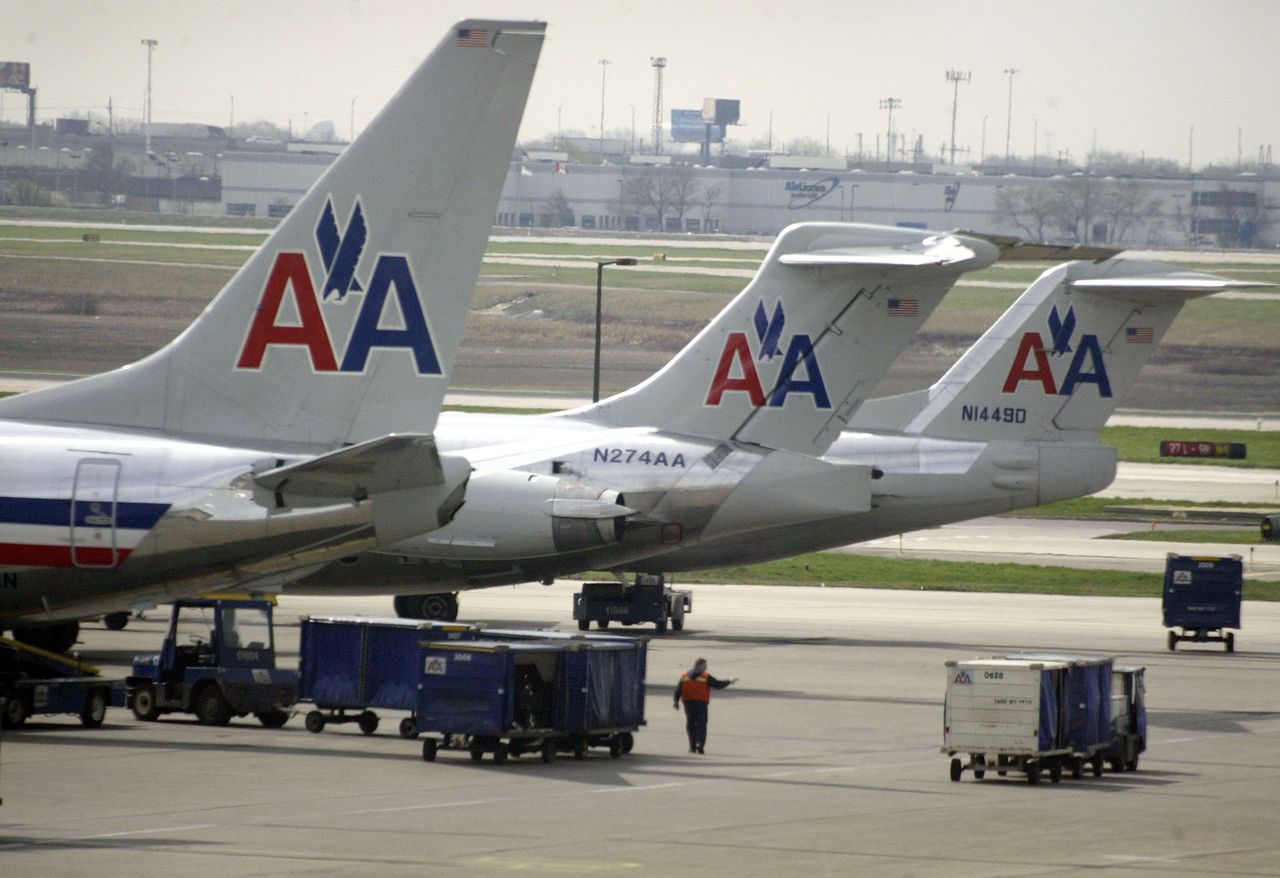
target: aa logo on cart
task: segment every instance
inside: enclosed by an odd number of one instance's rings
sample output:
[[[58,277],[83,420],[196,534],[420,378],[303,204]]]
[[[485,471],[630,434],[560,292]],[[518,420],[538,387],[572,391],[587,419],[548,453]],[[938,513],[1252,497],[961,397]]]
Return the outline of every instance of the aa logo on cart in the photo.
[[[447,675],[447,659],[440,657],[429,657],[425,660],[424,673],[434,675]]]

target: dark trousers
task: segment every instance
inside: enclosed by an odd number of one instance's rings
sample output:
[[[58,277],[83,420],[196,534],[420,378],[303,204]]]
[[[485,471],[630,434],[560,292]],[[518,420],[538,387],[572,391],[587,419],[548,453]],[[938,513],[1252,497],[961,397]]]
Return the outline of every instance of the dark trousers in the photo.
[[[686,729],[691,750],[700,751],[704,748],[707,730],[708,708],[708,702],[687,701],[683,702],[686,717]]]

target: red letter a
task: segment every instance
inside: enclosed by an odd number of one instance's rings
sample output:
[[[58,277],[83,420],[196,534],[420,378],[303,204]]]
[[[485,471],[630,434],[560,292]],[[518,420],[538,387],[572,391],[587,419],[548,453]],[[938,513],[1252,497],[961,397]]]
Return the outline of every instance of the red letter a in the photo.
[[[744,391],[748,393],[752,404],[757,407],[765,405],[765,397],[751,355],[746,335],[741,332],[734,332],[729,335],[715,371],[705,405],[720,405],[722,395],[727,391]],[[736,359],[743,377],[733,378],[729,375]]]
[[[275,345],[303,346],[309,350],[313,367],[316,372],[335,372],[338,367],[303,253],[279,252],[276,258],[236,367],[240,369],[260,369],[268,346]],[[298,326],[280,325],[276,323],[283,305],[285,292],[291,286],[300,322]]]

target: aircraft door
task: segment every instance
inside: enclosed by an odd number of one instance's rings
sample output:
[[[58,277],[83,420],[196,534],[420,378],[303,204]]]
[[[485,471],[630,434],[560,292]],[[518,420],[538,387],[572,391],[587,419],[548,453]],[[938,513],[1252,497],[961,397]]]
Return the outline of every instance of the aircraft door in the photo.
[[[85,568],[107,568],[116,566],[118,559],[116,526],[117,520],[117,498],[120,474],[120,461],[105,459],[83,459],[77,465],[72,499],[70,529],[71,555],[73,566]]]

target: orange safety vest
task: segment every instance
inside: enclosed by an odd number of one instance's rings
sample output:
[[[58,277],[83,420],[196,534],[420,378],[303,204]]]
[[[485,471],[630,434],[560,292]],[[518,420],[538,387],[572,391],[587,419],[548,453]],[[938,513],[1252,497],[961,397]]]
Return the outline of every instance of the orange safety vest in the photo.
[[[687,671],[681,676],[681,697],[683,701],[704,702],[709,702],[711,695],[711,688],[707,680],[707,673],[696,677],[691,677]]]

